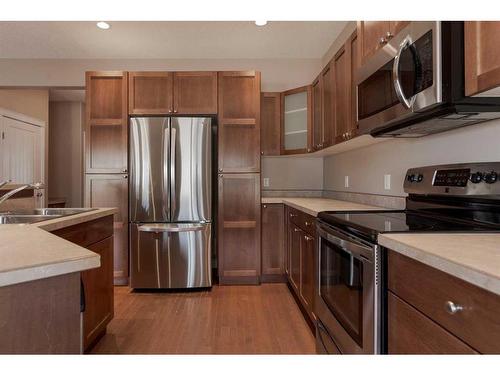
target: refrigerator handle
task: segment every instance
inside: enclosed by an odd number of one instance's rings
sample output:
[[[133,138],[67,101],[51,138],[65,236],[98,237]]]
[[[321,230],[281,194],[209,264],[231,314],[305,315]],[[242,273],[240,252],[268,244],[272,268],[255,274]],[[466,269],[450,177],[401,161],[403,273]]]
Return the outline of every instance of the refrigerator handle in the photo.
[[[150,232],[154,233],[171,232],[186,232],[199,231],[204,230],[207,226],[207,224],[201,223],[170,223],[166,224],[143,224],[138,226],[137,229],[140,232]]]
[[[171,209],[172,217],[176,207],[176,128],[172,127],[171,130],[171,144],[170,151],[171,149],[170,162],[170,179],[171,201]]]
[[[163,150],[164,150],[163,155],[163,192],[167,197],[168,218],[170,221],[170,205],[171,203],[169,198],[170,194],[169,176],[168,172],[169,168],[169,159],[168,161],[169,154],[168,149],[169,151],[170,139],[170,128],[166,127],[164,130],[164,137],[163,141],[164,145]]]

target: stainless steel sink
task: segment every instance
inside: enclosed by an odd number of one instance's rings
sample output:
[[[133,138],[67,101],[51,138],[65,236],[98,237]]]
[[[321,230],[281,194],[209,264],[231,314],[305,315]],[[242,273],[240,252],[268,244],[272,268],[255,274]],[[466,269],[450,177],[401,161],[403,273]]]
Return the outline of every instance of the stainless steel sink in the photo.
[[[42,208],[38,209],[34,209],[33,211],[35,214],[48,215],[57,215],[64,216],[77,214],[97,210],[94,208]]]
[[[24,224],[34,223],[42,221],[86,212],[96,210],[95,208],[41,208],[39,209],[22,210],[5,212],[0,212],[0,224],[19,224],[26,223]]]
[[[0,224],[25,224],[34,223],[59,217],[62,215],[28,215],[6,214],[0,214]]]

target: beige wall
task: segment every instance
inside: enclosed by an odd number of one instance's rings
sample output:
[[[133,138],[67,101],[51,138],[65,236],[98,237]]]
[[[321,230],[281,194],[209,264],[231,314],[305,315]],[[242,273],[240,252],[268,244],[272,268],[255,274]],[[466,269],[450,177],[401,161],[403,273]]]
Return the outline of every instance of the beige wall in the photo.
[[[314,76],[321,70],[321,59],[0,59],[0,86],[51,87],[84,87],[85,71],[96,70],[167,70],[171,71],[200,70],[247,70],[254,69],[262,72],[262,91],[281,91],[311,83]]]
[[[402,185],[407,168],[428,165],[465,162],[500,161],[500,120],[489,122],[416,139],[394,139],[367,147],[328,157],[324,160],[324,189],[328,190],[404,196]],[[384,174],[391,174],[391,190],[384,190]],[[344,178],[348,174],[350,181],[350,188],[344,188]]]
[[[48,165],[49,113],[49,93],[47,89],[0,89],[0,107],[14,111],[43,121],[45,122],[45,169],[44,173],[45,179],[44,183],[48,185]]]
[[[83,103],[75,102],[58,101],[49,103],[49,113],[51,126],[50,139],[49,166],[49,181],[50,189],[48,193],[50,198],[65,198],[67,207],[79,207],[83,206],[82,195],[83,162],[82,139],[84,106]]]
[[[323,158],[301,157],[262,157],[261,162],[261,174],[262,178],[270,178],[270,187],[262,187],[263,190],[323,190]]]

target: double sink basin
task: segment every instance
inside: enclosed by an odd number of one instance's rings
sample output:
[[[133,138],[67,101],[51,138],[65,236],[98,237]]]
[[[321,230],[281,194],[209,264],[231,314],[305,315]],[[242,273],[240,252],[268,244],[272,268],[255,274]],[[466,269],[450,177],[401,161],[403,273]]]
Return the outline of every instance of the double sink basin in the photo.
[[[0,212],[0,224],[29,224],[38,222],[82,213],[95,210],[95,208],[38,208],[40,209],[21,210],[2,212]]]

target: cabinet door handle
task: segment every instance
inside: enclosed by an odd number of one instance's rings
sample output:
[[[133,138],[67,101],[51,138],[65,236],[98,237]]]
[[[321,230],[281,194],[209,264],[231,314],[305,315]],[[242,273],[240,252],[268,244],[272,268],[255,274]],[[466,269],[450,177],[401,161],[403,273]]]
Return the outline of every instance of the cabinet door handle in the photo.
[[[314,239],[312,237],[305,235],[304,237],[306,241],[311,241]]]
[[[384,38],[387,43],[390,39],[392,39],[394,35],[389,31],[387,31],[386,34],[385,38]]]
[[[169,108],[168,113],[172,113],[172,110],[170,109]]]
[[[382,36],[379,40],[379,44],[382,45],[386,44],[387,42],[387,40],[383,37]]]
[[[310,226],[311,224],[311,223],[306,221],[305,224],[305,226]]]
[[[297,217],[297,214],[290,213],[289,215],[291,218],[296,217]]]
[[[175,109],[172,111],[175,113],[179,112]]]
[[[453,315],[463,310],[463,306],[462,306],[451,301],[447,301],[445,305],[448,313],[452,315]]]
[[[128,178],[128,175],[124,175],[123,178],[126,179]]]
[[[263,208],[267,208],[267,205],[263,205]]]
[[[294,228],[294,232],[300,232],[301,230],[297,228]]]

